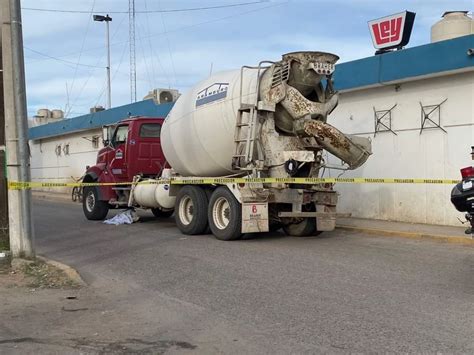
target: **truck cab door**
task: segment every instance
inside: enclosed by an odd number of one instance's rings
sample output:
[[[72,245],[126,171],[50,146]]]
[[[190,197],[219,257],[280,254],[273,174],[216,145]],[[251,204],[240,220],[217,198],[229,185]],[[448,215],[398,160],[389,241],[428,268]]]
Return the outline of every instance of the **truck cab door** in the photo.
[[[160,138],[161,126],[161,122],[155,122],[141,122],[137,130],[136,135],[137,139],[134,142],[134,146],[130,148],[131,152],[133,148],[135,158],[130,164],[130,172],[134,171],[134,174],[141,174],[151,176],[155,176],[160,173],[165,163],[164,155],[162,151]]]
[[[110,143],[114,149],[114,153],[111,160],[109,167],[109,173],[113,176],[116,181],[127,179],[127,171],[128,167],[127,162],[127,143],[129,127],[127,123],[122,125],[118,125],[115,131]]]

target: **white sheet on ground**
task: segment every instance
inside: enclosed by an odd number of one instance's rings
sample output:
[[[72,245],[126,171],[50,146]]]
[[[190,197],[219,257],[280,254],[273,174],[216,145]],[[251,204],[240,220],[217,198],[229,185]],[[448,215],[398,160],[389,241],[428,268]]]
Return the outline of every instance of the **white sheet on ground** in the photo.
[[[127,210],[103,222],[104,224],[115,225],[131,224],[138,221],[140,219],[139,218],[135,211],[131,210]]]

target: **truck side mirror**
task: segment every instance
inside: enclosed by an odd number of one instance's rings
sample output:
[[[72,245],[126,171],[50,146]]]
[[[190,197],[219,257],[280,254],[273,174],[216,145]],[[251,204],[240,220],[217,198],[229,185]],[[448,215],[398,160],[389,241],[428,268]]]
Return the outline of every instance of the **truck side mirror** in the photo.
[[[109,133],[110,131],[108,126],[103,126],[102,129],[102,138],[104,147],[108,146],[110,144],[110,140]]]

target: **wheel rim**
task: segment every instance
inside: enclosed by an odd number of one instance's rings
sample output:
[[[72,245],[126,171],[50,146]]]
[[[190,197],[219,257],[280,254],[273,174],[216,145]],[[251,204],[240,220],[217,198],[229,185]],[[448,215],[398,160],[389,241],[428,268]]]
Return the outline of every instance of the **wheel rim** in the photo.
[[[93,191],[89,191],[86,198],[86,207],[88,212],[93,212],[95,205],[96,201],[95,196]]]
[[[225,229],[229,225],[230,221],[230,205],[228,201],[225,197],[219,197],[214,203],[212,212],[213,216],[213,220],[216,227],[221,230]]]
[[[182,224],[184,225],[188,225],[192,222],[194,206],[192,200],[189,196],[184,196],[181,200],[179,204],[179,218]]]

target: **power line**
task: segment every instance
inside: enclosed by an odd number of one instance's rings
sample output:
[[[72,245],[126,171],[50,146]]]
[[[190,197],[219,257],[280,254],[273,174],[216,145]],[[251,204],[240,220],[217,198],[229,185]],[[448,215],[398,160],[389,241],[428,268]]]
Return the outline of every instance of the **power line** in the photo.
[[[182,12],[199,11],[226,8],[246,6],[262,3],[268,2],[270,0],[260,0],[251,2],[239,3],[224,5],[210,6],[204,7],[186,8],[178,9],[156,10],[148,10],[136,11],[136,13],[165,13]],[[87,10],[74,10],[54,9],[38,8],[22,7],[22,10],[31,11],[45,12],[64,13],[73,13],[88,14],[91,12]],[[97,12],[113,14],[125,14],[129,11],[97,11]]]
[[[173,57],[170,44],[169,37],[167,31],[167,30],[164,19],[163,13],[160,14],[160,15],[163,28],[164,31],[167,44],[169,56],[171,64],[174,80],[175,85],[177,85],[176,74]]]
[[[177,32],[188,29],[196,27],[203,25],[209,24],[237,17],[237,16],[244,15],[263,10],[280,6],[287,4],[291,0],[286,0],[286,1],[275,3],[271,5],[265,6],[255,9],[245,11],[226,16],[218,18],[189,25],[185,26],[172,30],[167,30],[163,32],[159,33],[152,34],[147,36],[143,36],[140,38],[150,38]],[[117,42],[114,44],[119,44],[122,42]]]
[[[229,15],[206,21],[200,22],[185,26],[172,30],[168,30],[165,32],[150,34],[144,36],[140,36],[139,39],[146,39],[150,40],[151,38],[166,34],[178,32],[203,25],[209,24],[234,18],[242,15],[246,15],[251,13],[281,6],[287,4],[289,0],[279,2],[264,6],[255,9],[243,11]],[[156,58],[168,82],[171,80],[167,75],[158,56],[153,47],[152,49]],[[47,59],[61,60],[60,58],[78,54],[78,52],[68,54],[55,57],[51,56]],[[125,45],[129,43],[129,41],[122,41],[120,42],[111,43],[111,46],[121,45]],[[85,49],[80,52],[81,53],[88,51],[94,51],[98,49],[102,49],[104,47],[96,47],[94,48]],[[130,76],[129,75],[116,69],[114,77],[118,74]],[[81,93],[89,80],[90,75],[81,89]],[[112,37],[113,40],[120,27],[120,23],[116,31]],[[96,69],[93,65],[91,69],[91,75]],[[183,87],[188,87],[189,85],[180,84]],[[127,16],[124,16],[121,22],[123,22]],[[99,63],[103,56],[99,60],[97,64]],[[100,69],[104,67],[96,67]],[[265,1],[261,1],[263,4]],[[72,63],[75,65],[78,63]],[[138,77],[137,80],[141,80]],[[39,59],[35,61],[42,60]],[[70,107],[74,106],[74,104]]]
[[[71,93],[72,94],[77,74],[77,72],[83,52],[86,39],[89,32],[90,25],[91,21],[88,21],[87,24],[86,30],[83,38],[79,55],[77,61],[73,77],[70,91]],[[94,0],[92,4],[92,8],[89,12],[89,16],[92,16],[92,14],[94,10],[96,2],[96,0]],[[65,117],[68,117],[70,111],[71,111],[72,107],[73,106],[67,108],[65,106]],[[73,105],[77,101],[79,94],[73,102]],[[69,105],[69,102],[66,104]]]
[[[89,75],[85,82],[83,84],[78,94],[72,104],[69,108],[69,111],[71,111],[75,104],[82,94],[84,90],[96,69],[92,68],[93,69],[90,69]],[[122,22],[124,21],[126,16],[124,16],[117,27],[112,36],[112,40],[116,35],[121,27]],[[99,59],[98,58],[97,64],[100,62],[105,55],[105,53],[103,53]]]
[[[33,49],[26,46],[24,46],[24,48],[32,52],[47,58],[55,60],[67,64],[70,68],[75,69],[75,66],[81,66],[93,68],[99,68],[104,69],[105,67],[93,65],[83,64],[70,61],[66,60],[43,53]]]
[[[153,77],[154,87],[157,87],[157,79],[154,60],[153,55],[154,57],[153,51],[153,47],[150,38],[148,38],[147,44],[148,42],[149,51],[151,59],[151,66],[153,74]],[[151,34],[150,30],[149,15],[145,13],[146,25],[146,34],[149,35]],[[144,0],[144,4],[145,10],[148,10],[147,1],[148,0]],[[157,56],[157,61],[161,67],[160,59]],[[167,84],[170,86],[170,83]],[[140,40],[140,35],[139,38]]]
[[[172,30],[168,30],[165,32],[156,33],[143,36],[140,37],[140,39],[157,37],[171,33],[175,33],[202,25],[205,25],[220,21],[230,19],[242,15],[246,15],[255,12],[281,6],[288,3],[290,0],[285,0],[285,1],[274,3],[270,5],[261,7],[255,9],[244,11],[230,15],[225,16],[206,21],[200,22],[193,24],[177,28]],[[78,54],[80,52],[75,52],[62,55],[60,55],[55,58],[61,58],[73,56]],[[95,51],[104,48],[103,47],[97,47],[89,48],[82,51],[85,52]],[[111,46],[121,45],[122,44],[129,43],[129,41],[111,42]],[[34,60],[34,61],[39,61],[43,59]]]
[[[126,43],[125,43],[121,54],[118,66],[116,68],[114,73],[112,77],[112,82],[114,81],[117,74],[118,73],[125,74],[123,75],[129,76],[129,74],[120,72],[119,70],[122,64],[123,60],[124,59],[127,47],[128,47]],[[103,95],[104,94],[106,89],[106,85],[104,85],[100,94],[97,100],[96,101],[95,106],[97,106]]]
[[[140,25],[138,22],[136,28],[136,32],[138,35],[138,44],[137,48],[142,51],[141,52],[140,59],[141,57],[145,66],[146,76],[148,83],[150,87],[149,89],[153,89],[153,78],[150,72],[146,53],[144,49],[143,41],[140,40],[140,35],[139,37],[140,29]],[[152,56],[150,56],[150,57],[152,61]]]

